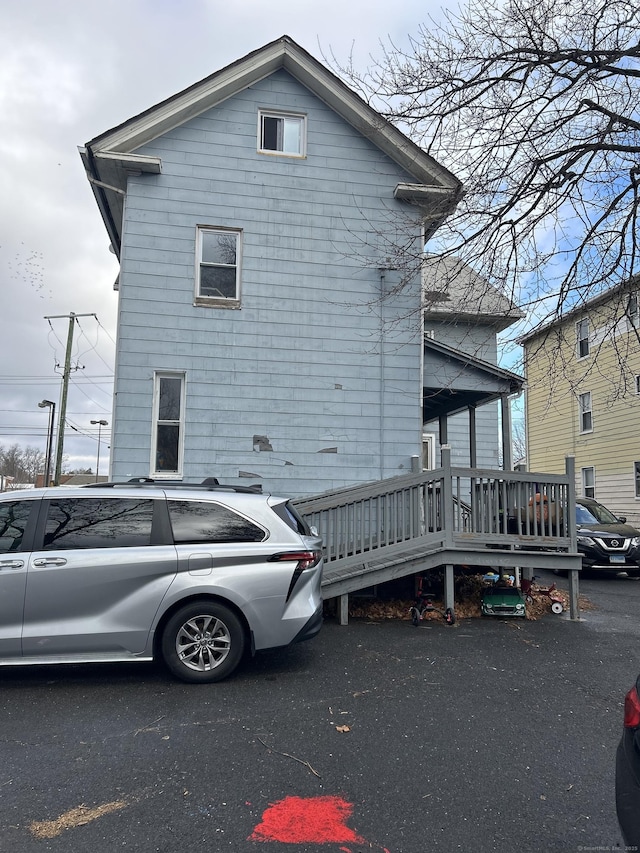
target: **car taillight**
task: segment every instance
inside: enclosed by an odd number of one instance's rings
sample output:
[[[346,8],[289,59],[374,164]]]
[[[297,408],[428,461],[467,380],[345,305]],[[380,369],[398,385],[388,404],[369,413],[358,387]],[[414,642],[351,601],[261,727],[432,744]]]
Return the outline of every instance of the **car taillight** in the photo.
[[[297,551],[283,552],[274,554],[268,558],[268,562],[288,562],[297,561],[297,570],[303,571],[318,564],[322,556],[321,551]]]
[[[308,551],[295,551],[276,553],[268,558],[268,562],[289,562],[298,561],[292,576],[286,598],[288,602],[299,578],[303,571],[313,567],[319,563],[322,557],[322,551]]]
[[[624,728],[636,728],[640,727],[640,698],[635,686],[626,694],[624,705]]]

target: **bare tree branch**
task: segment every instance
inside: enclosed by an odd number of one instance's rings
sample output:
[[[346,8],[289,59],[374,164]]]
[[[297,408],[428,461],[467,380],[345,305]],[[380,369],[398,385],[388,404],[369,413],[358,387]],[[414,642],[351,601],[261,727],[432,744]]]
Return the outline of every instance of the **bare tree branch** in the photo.
[[[391,42],[365,74],[357,75],[352,65],[339,69],[367,99],[463,181],[466,194],[429,246],[429,250],[458,256],[530,312],[533,323],[556,315],[638,274],[639,262],[636,229],[637,181],[640,170],[640,11],[633,0],[600,0],[586,5],[582,0],[471,0],[458,14],[448,13],[443,23],[425,22],[404,52]]]

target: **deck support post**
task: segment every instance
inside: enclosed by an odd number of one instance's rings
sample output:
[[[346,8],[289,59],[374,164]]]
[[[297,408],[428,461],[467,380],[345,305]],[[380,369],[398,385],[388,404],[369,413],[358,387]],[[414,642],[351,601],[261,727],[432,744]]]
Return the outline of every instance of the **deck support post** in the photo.
[[[339,625],[344,626],[348,625],[349,607],[349,594],[347,593],[339,596],[338,609],[338,619]]]
[[[578,591],[579,587],[579,571],[575,570],[569,570],[569,614],[571,620],[579,620],[579,615]]]
[[[575,508],[575,455],[567,455],[565,459],[565,469],[568,481],[567,496],[566,530],[570,540],[570,553],[577,553],[577,530]],[[579,570],[569,570],[569,591],[570,619],[579,620]]]
[[[445,578],[444,601],[445,610],[450,608],[452,612],[455,612],[454,575],[454,568],[452,564],[447,564],[445,567]]]

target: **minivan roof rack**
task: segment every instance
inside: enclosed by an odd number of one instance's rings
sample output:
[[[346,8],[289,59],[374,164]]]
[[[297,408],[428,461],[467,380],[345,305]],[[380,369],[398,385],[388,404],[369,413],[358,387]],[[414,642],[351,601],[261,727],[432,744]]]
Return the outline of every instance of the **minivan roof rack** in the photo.
[[[133,478],[126,481],[115,481],[86,484],[81,488],[94,488],[141,487],[157,487],[165,489],[190,489],[208,491],[231,491],[241,493],[262,493],[262,485],[240,486],[229,484],[222,484],[214,477],[208,477],[200,482],[193,482],[156,479],[145,477]]]

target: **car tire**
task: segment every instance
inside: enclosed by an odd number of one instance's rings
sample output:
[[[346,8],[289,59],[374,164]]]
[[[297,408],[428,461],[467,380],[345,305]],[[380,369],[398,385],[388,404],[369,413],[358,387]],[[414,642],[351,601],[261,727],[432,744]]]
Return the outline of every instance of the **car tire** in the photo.
[[[210,683],[220,681],[229,676],[238,666],[244,654],[246,643],[246,636],[239,618],[226,606],[214,601],[203,600],[193,602],[181,608],[169,619],[162,633],[161,646],[162,656],[168,668],[177,678],[190,683]]]

